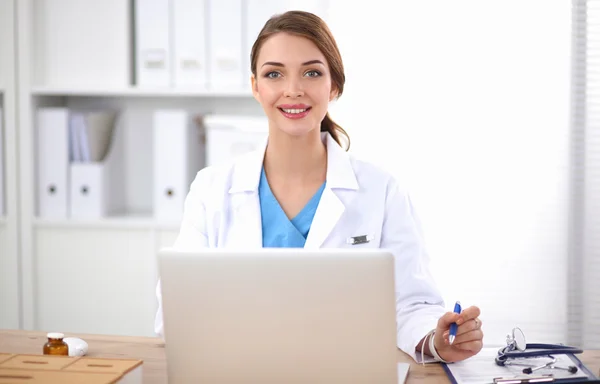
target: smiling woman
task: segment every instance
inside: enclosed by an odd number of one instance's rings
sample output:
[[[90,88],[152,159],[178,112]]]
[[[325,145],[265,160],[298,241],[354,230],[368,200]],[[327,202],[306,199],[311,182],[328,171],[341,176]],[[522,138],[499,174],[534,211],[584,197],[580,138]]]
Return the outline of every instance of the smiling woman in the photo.
[[[418,361],[426,354],[439,361],[459,361],[477,354],[482,348],[482,334],[479,307],[467,307],[460,313],[446,312],[442,298],[429,272],[427,254],[424,246],[418,219],[409,196],[390,174],[368,162],[357,159],[342,148],[341,135],[347,137],[346,132],[328,117],[329,103],[341,95],[345,80],[344,69],[336,43],[329,29],[321,19],[307,12],[292,11],[270,18],[260,33],[251,53],[251,79],[253,95],[263,108],[269,122],[269,136],[265,147],[222,165],[206,167],[199,172],[186,199],[183,222],[174,249],[192,251],[202,248],[343,248],[347,249],[382,248],[394,254],[397,337],[396,345]],[[157,333],[163,333],[160,285],[157,290],[159,302],[156,325]],[[450,345],[448,332],[452,323],[457,325],[456,337]]]
[[[337,44],[323,20],[309,12],[291,11],[282,16],[272,18],[265,24],[251,50],[251,65],[253,92],[258,101],[262,104],[268,117],[274,119],[273,107],[279,110],[287,119],[299,119],[311,115],[303,129],[319,127],[321,132],[328,132],[342,146],[341,135],[345,138],[347,150],[351,142],[346,131],[334,122],[327,112],[328,103],[342,95],[345,79],[343,63]],[[299,98],[307,92],[306,98],[316,97],[313,101],[319,105],[312,105],[296,102],[292,104],[284,102],[280,104],[271,104],[271,109],[265,104],[278,102],[269,98],[281,93],[294,94]],[[293,129],[282,122],[276,126],[283,129]],[[314,28],[306,28],[307,25],[314,25]],[[304,62],[303,58],[312,58]]]

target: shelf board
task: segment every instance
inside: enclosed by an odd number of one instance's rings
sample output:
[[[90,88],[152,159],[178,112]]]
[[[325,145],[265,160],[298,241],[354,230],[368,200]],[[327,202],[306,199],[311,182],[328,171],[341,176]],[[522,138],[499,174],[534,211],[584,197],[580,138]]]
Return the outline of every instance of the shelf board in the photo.
[[[104,97],[110,96],[113,97],[220,97],[224,98],[239,97],[252,97],[251,89],[245,90],[214,91],[196,88],[148,88],[128,87],[119,89],[115,88],[108,89],[96,88],[56,87],[34,87],[31,91],[32,95],[43,96],[81,96]]]
[[[180,225],[180,221],[172,221],[158,220],[148,215],[125,215],[121,216],[113,216],[96,219],[74,219],[70,218],[60,219],[43,218],[35,217],[32,224],[37,228],[60,228],[93,229],[147,229],[170,230],[178,230]]]

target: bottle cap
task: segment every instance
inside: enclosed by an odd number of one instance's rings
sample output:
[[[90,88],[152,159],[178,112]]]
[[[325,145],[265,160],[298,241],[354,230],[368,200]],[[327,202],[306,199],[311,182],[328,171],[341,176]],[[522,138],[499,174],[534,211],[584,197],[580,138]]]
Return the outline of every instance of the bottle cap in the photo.
[[[52,332],[47,334],[47,337],[53,339],[62,339],[64,338],[64,334],[62,333]]]

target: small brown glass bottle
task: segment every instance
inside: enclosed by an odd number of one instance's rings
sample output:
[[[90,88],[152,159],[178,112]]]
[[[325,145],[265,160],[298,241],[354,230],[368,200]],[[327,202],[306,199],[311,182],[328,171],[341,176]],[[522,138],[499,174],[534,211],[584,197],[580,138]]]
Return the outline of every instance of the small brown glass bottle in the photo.
[[[47,335],[48,339],[47,343],[43,346],[43,355],[61,355],[68,356],[68,346],[63,340],[65,334],[59,333],[48,333]]]

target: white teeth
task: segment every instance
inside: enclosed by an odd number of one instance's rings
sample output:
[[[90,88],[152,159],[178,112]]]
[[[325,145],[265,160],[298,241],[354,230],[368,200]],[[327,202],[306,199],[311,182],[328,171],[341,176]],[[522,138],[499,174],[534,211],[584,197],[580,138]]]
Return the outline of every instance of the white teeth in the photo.
[[[304,112],[308,109],[284,109],[282,108],[283,111],[287,113],[297,114],[300,113]]]

